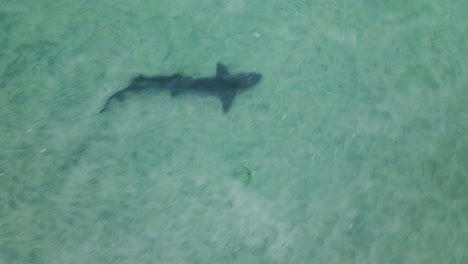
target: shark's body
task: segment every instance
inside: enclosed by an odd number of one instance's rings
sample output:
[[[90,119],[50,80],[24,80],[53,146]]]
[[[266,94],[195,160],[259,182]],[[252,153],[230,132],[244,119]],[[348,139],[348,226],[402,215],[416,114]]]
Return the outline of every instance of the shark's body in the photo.
[[[217,67],[216,75],[212,77],[199,78],[187,77],[177,74],[170,76],[159,76],[151,77],[140,75],[132,79],[131,83],[124,89],[114,94],[108,98],[104,106],[100,112],[101,113],[108,109],[111,102],[115,99],[121,101],[125,99],[128,94],[133,93],[138,93],[144,90],[157,89],[165,89],[170,91],[172,97],[179,94],[188,92],[197,94],[212,95],[218,97],[222,103],[224,113],[228,112],[237,93],[255,85],[260,82],[262,75],[255,72],[234,74],[230,74],[226,67],[222,64],[218,62]]]

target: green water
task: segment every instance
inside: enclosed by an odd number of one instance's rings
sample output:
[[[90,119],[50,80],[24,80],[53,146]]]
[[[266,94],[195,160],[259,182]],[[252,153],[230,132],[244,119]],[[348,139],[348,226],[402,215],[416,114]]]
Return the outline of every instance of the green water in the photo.
[[[2,0],[0,10],[0,263],[393,263],[468,263],[468,108],[468,43],[468,1],[342,1],[186,0],[132,1],[54,1]],[[174,98],[164,93],[130,98],[102,114],[98,114],[106,99],[138,74],[169,75],[176,72],[197,77],[214,75],[216,62],[224,62],[232,72],[259,71],[265,77],[257,87],[238,95],[229,113],[224,115],[217,98],[187,95]]]

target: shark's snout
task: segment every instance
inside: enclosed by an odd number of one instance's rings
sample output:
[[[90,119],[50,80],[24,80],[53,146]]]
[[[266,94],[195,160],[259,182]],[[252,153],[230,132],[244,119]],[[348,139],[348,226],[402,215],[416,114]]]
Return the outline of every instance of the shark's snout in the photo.
[[[247,85],[252,86],[253,86],[260,82],[262,78],[262,74],[258,73],[249,73],[246,79],[247,81]]]

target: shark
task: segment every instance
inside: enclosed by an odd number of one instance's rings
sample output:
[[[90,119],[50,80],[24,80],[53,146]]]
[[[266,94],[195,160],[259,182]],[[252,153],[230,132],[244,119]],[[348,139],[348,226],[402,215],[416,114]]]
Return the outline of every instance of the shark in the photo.
[[[108,98],[99,114],[109,109],[112,101],[122,101],[126,99],[128,95],[141,93],[142,91],[153,90],[169,90],[171,97],[175,97],[182,93],[215,96],[221,101],[223,112],[227,113],[232,105],[236,95],[258,84],[262,78],[262,74],[257,72],[246,72],[234,74],[230,73],[225,65],[221,63],[217,63],[216,70],[216,74],[212,77],[207,77],[197,78],[175,74],[167,76],[152,76],[139,75],[131,80],[129,85],[124,89],[117,92]]]

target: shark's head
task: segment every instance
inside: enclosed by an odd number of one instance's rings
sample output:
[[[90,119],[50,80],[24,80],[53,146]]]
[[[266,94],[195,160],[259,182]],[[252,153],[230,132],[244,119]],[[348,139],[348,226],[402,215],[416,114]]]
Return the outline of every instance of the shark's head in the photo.
[[[254,73],[245,73],[246,76],[245,81],[246,82],[245,85],[249,87],[253,86],[257,84],[261,81],[262,77],[262,74],[253,72]]]
[[[254,72],[250,72],[252,73],[242,73],[228,76],[230,80],[234,80],[236,83],[236,87],[240,90],[244,90],[246,89],[254,86],[260,82],[262,78],[262,74]]]

